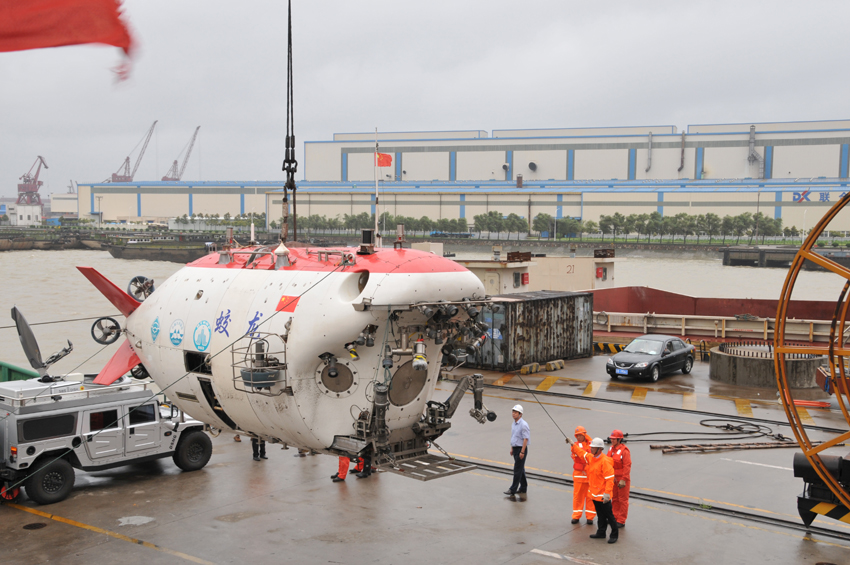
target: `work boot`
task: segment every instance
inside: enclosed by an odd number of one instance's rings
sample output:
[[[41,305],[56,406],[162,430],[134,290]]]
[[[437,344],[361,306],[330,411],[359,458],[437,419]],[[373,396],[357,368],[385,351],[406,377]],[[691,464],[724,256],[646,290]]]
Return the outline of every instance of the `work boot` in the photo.
[[[621,523],[617,522],[617,527],[619,528],[623,528],[625,527],[625,523]]]
[[[618,537],[612,536],[608,539],[608,542],[606,543],[612,544],[617,542],[618,541]],[[604,533],[603,536],[604,538]]]
[[[337,476],[336,476],[332,478],[332,482],[336,483],[339,482],[345,482],[343,481],[346,479],[340,478]]]
[[[592,534],[588,537],[595,539],[604,539],[607,537],[605,531],[599,531],[599,530],[594,534]]]
[[[254,456],[253,459],[255,461],[260,461],[262,460],[258,457],[260,456]]]
[[[268,459],[268,457],[264,454],[259,457],[264,460]]]
[[[339,473],[336,473],[329,478],[333,479],[338,478]]]
[[[587,519],[587,525],[593,525],[594,522],[593,519]]]
[[[370,475],[370,473],[368,473],[364,471],[364,472],[357,473],[356,475],[358,479],[368,478]]]
[[[571,520],[571,524],[578,524],[580,520],[576,518],[575,518]]]

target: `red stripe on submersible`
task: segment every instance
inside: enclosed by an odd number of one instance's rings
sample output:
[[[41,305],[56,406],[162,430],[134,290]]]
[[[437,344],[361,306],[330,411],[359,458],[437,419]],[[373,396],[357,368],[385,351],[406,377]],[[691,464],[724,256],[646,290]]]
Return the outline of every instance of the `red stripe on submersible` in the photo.
[[[465,272],[468,270],[453,261],[428,252],[409,249],[378,249],[372,255],[356,255],[357,248],[345,248],[338,250],[353,254],[356,265],[345,268],[351,272],[367,270],[373,273],[396,273],[401,274]],[[240,253],[234,256],[234,261],[228,264],[218,264],[220,254],[213,253],[188,264],[193,267],[221,269],[241,269],[272,270],[275,256],[265,255],[247,266],[252,248],[239,249]],[[304,248],[292,248],[289,256],[295,258],[295,264],[281,269],[287,271],[328,272],[337,269],[340,258],[339,255],[331,255],[331,261],[319,261],[316,253],[308,254]],[[322,248],[321,251],[333,251],[335,250]]]

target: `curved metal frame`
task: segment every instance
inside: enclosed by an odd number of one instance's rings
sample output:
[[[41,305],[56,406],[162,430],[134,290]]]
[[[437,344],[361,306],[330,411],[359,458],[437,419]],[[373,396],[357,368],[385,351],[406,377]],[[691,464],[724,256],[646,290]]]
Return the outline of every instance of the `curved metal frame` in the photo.
[[[774,359],[777,384],[782,403],[793,432],[804,454],[817,473],[844,506],[850,508],[850,495],[827,470],[823,464],[819,454],[830,447],[850,439],[850,430],[814,447],[806,432],[802,420],[795,407],[787,377],[785,361],[787,355],[802,354],[828,355],[830,380],[844,418],[850,427],[849,399],[843,396],[848,393],[850,382],[846,371],[844,358],[850,356],[850,348],[846,343],[845,332],[848,328],[847,317],[850,306],[850,270],[812,250],[818,239],[829,224],[850,201],[850,192],[837,202],[812,229],[792,262],[779,299],[774,336]],[[798,275],[807,259],[821,266],[847,281],[838,298],[832,322],[829,343],[822,345],[790,345],[785,342],[785,329],[788,307]]]

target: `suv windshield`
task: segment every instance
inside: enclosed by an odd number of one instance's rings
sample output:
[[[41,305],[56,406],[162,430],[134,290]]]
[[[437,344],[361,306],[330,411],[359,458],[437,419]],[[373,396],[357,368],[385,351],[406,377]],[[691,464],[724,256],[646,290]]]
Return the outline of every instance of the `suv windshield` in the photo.
[[[631,353],[641,353],[653,355],[657,355],[659,353],[662,343],[657,341],[644,339],[635,339],[624,348],[624,351]]]

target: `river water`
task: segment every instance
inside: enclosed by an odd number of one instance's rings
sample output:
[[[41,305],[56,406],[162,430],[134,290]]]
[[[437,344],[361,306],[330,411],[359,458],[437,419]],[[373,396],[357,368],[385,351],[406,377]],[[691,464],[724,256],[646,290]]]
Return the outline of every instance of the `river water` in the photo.
[[[113,259],[106,251],[10,251],[0,253],[0,272],[3,278],[3,289],[0,298],[0,360],[29,368],[10,315],[11,307],[16,305],[32,325],[44,359],[64,346],[69,338],[74,343],[74,352],[54,366],[52,373],[79,372],[97,372],[107,361],[121,342],[105,347],[93,342],[90,331],[94,320],[87,320],[39,325],[39,323],[102,316],[113,316],[123,325],[124,320],[117,311],[77,270],[76,265],[93,267],[124,290],[132,277],[142,274],[160,283],[183,266],[178,263]],[[721,260],[671,258],[650,258],[632,257],[616,259],[615,282],[617,286],[648,286],[692,296],[777,299],[787,273],[786,269],[723,266]],[[835,300],[845,281],[830,273],[803,271],[799,276],[793,298],[803,300]]]

